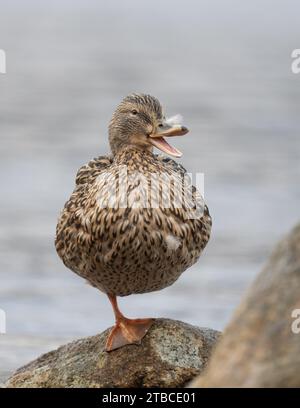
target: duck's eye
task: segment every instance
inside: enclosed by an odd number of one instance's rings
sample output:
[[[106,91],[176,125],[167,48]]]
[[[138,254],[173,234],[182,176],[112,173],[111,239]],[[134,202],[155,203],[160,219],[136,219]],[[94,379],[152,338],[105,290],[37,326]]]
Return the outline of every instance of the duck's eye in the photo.
[[[137,110],[133,109],[135,110],[132,110],[131,112],[133,115],[137,115],[138,111],[137,113]]]
[[[161,128],[163,127],[163,124],[161,123],[157,126]]]

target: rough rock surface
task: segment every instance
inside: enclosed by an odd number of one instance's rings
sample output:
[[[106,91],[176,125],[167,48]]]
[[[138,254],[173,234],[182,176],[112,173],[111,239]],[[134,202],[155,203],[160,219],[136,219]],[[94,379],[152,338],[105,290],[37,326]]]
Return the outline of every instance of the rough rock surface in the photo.
[[[104,351],[104,346],[109,330],[99,335],[78,340],[63,346],[56,350],[43,355],[36,360],[21,368],[8,380],[6,387],[46,388],[61,387],[93,387],[97,388],[108,387],[182,387],[204,369],[220,333],[211,329],[195,327],[182,322],[165,319],[157,319],[143,340],[141,345],[130,345],[109,353]]]
[[[266,266],[256,280],[236,312],[231,322],[226,329],[211,359],[207,369],[199,378],[192,382],[191,386],[204,387],[300,387],[300,247],[300,224],[285,238],[278,245]]]

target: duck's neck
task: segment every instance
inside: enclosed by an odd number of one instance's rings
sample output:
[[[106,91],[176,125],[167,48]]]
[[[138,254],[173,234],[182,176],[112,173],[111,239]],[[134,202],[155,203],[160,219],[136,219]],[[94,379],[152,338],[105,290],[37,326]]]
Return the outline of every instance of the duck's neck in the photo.
[[[114,155],[114,162],[122,164],[127,164],[130,162],[135,162],[133,161],[139,162],[144,160],[148,160],[153,158],[153,148],[150,147],[150,150],[137,146],[131,145],[127,145],[127,146],[117,151]]]

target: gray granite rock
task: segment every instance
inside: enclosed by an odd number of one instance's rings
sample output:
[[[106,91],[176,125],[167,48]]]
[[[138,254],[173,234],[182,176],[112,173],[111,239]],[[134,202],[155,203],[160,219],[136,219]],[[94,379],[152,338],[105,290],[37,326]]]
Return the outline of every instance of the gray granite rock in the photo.
[[[267,264],[256,280],[234,315],[214,353],[206,371],[199,378],[192,382],[191,386],[202,387],[300,387],[300,321],[295,321],[300,311],[300,224],[290,232],[290,234],[281,241],[274,251]]]
[[[195,327],[182,322],[166,319],[157,319],[143,340],[141,345],[130,345],[109,353],[103,351],[109,329],[101,334],[72,342],[46,354],[18,370],[7,382],[6,387],[45,387],[49,388],[56,387],[174,387],[182,387],[204,369],[220,333],[214,330]]]

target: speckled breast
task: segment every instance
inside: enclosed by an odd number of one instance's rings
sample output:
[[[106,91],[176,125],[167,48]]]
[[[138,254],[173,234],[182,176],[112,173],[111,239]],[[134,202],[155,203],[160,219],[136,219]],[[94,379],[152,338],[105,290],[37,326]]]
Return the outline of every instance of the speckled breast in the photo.
[[[143,293],[158,290],[168,286],[175,282],[182,272],[197,261],[209,238],[211,222],[207,207],[203,206],[203,214],[198,218],[190,218],[186,206],[178,207],[172,202],[165,206],[160,203],[163,196],[160,185],[156,186],[156,193],[159,199],[153,206],[153,174],[168,174],[179,180],[183,173],[164,163],[155,161],[147,156],[137,160],[128,160],[127,156],[123,162],[114,162],[105,169],[95,173],[93,179],[89,179],[77,187],[64,209],[59,220],[57,228],[56,248],[65,265],[84,278],[103,292],[123,296],[136,293]],[[176,199],[176,190],[170,190],[171,197]],[[126,163],[126,171],[122,172],[124,163]]]

